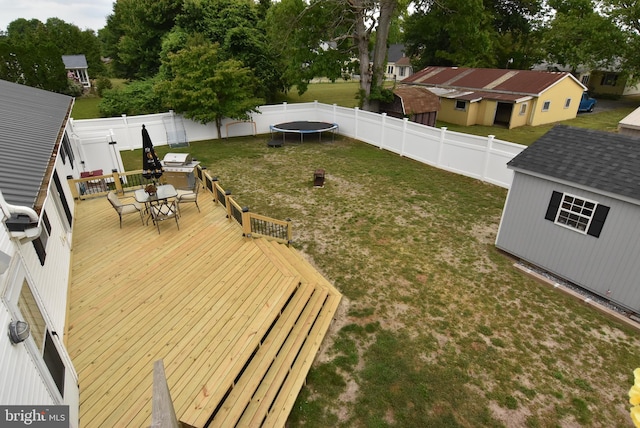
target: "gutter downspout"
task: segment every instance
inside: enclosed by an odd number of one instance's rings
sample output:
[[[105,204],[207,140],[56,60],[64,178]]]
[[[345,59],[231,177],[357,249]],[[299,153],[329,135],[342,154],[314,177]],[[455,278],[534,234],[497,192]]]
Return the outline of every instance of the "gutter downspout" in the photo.
[[[10,238],[18,238],[21,243],[26,243],[37,239],[41,233],[41,227],[38,214],[31,208],[24,206],[19,206],[8,204],[4,198],[0,190],[0,209],[3,215],[2,222],[4,222],[14,214],[19,215],[25,215],[34,223],[38,225],[20,232],[15,232],[9,231]]]

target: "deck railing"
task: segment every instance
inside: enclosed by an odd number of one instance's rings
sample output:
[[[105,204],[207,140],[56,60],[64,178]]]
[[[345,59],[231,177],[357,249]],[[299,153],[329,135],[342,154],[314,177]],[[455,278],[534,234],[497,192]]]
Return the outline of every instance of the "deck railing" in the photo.
[[[290,220],[281,220],[275,219],[251,212],[248,207],[242,207],[232,196],[230,191],[226,191],[219,184],[217,177],[212,177],[199,164],[196,168],[196,176],[201,181],[204,188],[214,197],[214,201],[218,203],[226,209],[228,218],[237,222],[242,228],[244,236],[251,237],[264,237],[288,244],[290,244],[292,239],[292,226]]]
[[[135,171],[130,171],[122,173],[114,172],[107,174],[75,179],[67,176],[73,197],[80,200],[89,199],[102,196],[106,196],[109,191],[114,191],[120,194],[133,191],[144,187],[154,180],[142,177],[142,169]]]
[[[198,165],[195,170],[195,175],[198,180],[197,185],[202,185],[206,191],[213,196],[213,201],[218,203],[227,211],[227,218],[234,220],[241,226],[243,235],[249,237],[263,237],[290,244],[292,239],[292,226],[290,220],[279,220],[250,212],[249,207],[242,207],[231,195],[231,191],[226,191],[220,186],[217,177],[212,177],[205,169]],[[74,199],[82,200],[105,196],[111,191],[121,194],[143,188],[154,180],[142,177],[142,170],[135,170],[122,173],[114,172],[110,174],[75,179],[68,176],[68,180]]]

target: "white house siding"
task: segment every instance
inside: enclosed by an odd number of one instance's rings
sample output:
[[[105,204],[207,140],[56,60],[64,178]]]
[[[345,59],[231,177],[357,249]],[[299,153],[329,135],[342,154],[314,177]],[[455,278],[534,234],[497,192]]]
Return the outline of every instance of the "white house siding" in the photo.
[[[33,359],[27,350],[25,344],[11,345],[7,334],[0,334],[0,379],[2,379],[2,387],[0,391],[0,402],[4,405],[45,405],[54,404],[54,400],[46,387]],[[6,328],[12,318],[4,303],[0,312],[0,325]]]
[[[535,265],[543,267],[548,271],[592,291],[634,311],[640,310],[640,289],[637,284],[640,273],[640,206],[604,195],[516,172],[506,203],[496,242],[497,247]],[[565,192],[609,206],[610,210],[599,238],[582,234],[555,224],[544,218],[553,190],[560,192]]]

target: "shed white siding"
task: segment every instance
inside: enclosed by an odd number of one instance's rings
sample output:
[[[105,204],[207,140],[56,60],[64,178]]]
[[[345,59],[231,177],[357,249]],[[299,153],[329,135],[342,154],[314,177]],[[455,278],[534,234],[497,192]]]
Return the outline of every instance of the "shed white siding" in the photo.
[[[522,259],[594,292],[636,312],[640,310],[640,287],[637,281],[640,276],[640,206],[594,192],[516,172],[509,192],[495,246]],[[608,206],[610,209],[600,236],[596,238],[558,225],[544,218],[553,191],[564,192]]]

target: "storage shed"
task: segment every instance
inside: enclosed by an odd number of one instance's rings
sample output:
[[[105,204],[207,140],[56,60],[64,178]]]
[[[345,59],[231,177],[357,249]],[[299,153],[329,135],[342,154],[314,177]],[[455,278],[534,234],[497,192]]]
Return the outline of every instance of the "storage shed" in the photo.
[[[440,98],[427,88],[415,86],[402,86],[394,89],[394,100],[390,103],[380,103],[380,113],[385,113],[389,116],[399,118],[407,117],[410,121],[430,126],[435,126],[438,112],[440,107]]]
[[[514,171],[513,181],[508,194],[496,241],[497,247],[527,262],[605,298],[636,313],[640,313],[640,208],[640,152],[637,139],[622,135],[561,125],[553,128],[542,137],[511,160],[507,166]]]

